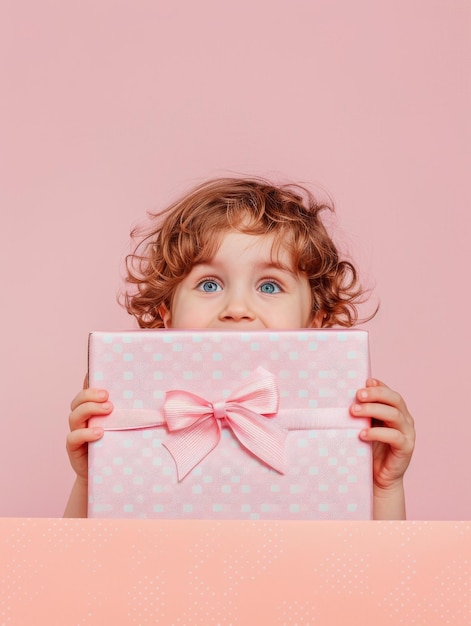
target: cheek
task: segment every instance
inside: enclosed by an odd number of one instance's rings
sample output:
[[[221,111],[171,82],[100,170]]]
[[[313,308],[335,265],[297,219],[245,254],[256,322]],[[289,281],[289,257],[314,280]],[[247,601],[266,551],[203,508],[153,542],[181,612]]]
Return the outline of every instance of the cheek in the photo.
[[[203,310],[199,307],[197,302],[189,301],[184,298],[178,298],[172,303],[170,318],[168,328],[179,329],[200,328],[204,328],[208,326],[208,313],[204,308]]]

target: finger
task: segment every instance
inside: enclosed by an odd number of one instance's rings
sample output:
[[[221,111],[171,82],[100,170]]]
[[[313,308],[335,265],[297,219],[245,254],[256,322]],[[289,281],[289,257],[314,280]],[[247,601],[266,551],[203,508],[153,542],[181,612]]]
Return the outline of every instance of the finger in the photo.
[[[413,429],[413,420],[407,411],[404,413],[396,407],[380,403],[354,403],[351,407],[351,414],[355,417],[369,418],[380,421],[391,428],[395,428],[406,434]]]
[[[97,440],[102,437],[104,432],[103,428],[97,427],[91,428],[84,428],[72,431],[73,432],[68,433],[66,440],[66,448],[69,453],[73,454],[82,448],[83,445]]]
[[[84,388],[75,396],[71,403],[71,411],[75,410],[79,405],[88,402],[105,402],[108,398],[108,393],[105,389]]]
[[[378,386],[389,387],[385,383],[380,380],[376,378],[371,378],[371,377],[367,379],[366,384],[367,387]]]
[[[381,427],[375,427],[368,429],[363,429],[360,433],[360,438],[364,441],[373,442],[377,442],[389,445],[393,449],[402,456],[407,457],[411,455],[414,448],[414,439],[408,436],[396,429]]]
[[[88,402],[79,405],[69,414],[69,427],[71,431],[76,431],[74,430],[85,428],[89,419],[95,416],[106,416],[112,411],[113,407],[112,403],[107,401],[102,403]]]
[[[407,412],[407,407],[401,395],[377,379],[368,379],[366,382],[366,387],[358,390],[356,396],[358,402],[380,403],[395,407],[402,411]]]

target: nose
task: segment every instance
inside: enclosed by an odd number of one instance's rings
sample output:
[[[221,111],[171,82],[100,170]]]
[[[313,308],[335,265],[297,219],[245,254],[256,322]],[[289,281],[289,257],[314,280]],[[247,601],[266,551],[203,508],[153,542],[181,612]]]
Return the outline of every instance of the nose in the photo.
[[[225,321],[251,321],[255,319],[255,313],[251,304],[248,294],[237,292],[229,292],[219,315],[220,320]]]

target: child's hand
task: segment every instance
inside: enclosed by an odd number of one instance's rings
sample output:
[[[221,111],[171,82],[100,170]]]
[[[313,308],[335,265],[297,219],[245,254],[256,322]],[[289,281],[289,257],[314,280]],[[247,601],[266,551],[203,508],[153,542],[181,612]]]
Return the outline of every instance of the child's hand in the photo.
[[[71,412],[69,418],[70,433],[68,434],[66,442],[66,447],[70,462],[76,474],[78,479],[84,482],[88,482],[88,443],[100,439],[103,435],[103,428],[96,427],[92,428],[87,428],[87,423],[90,418],[94,416],[103,416],[109,414],[113,408],[111,403],[108,400],[108,392],[105,390],[87,388],[88,380],[86,376],[84,383],[84,388],[76,395],[71,404]]]
[[[410,462],[415,442],[415,433],[414,422],[402,397],[377,379],[367,379],[366,388],[358,390],[355,403],[351,408],[352,416],[369,417],[373,419],[371,428],[363,430],[360,434],[361,440],[373,442],[373,474],[374,486],[379,490],[390,491],[402,486],[402,478]]]

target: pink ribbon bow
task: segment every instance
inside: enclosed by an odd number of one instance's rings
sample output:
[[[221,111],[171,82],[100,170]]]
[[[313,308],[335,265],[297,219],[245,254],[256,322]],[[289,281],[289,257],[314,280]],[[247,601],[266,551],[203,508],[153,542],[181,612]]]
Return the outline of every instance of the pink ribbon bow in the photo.
[[[244,385],[230,395],[227,400],[213,403],[189,392],[178,390],[167,391],[162,411],[170,433],[164,444],[174,459],[177,467],[178,481],[182,479],[215,448],[221,438],[221,420],[225,421],[241,444],[256,456],[278,472],[285,473],[284,446],[288,431],[268,419],[278,412],[278,391],[274,375],[262,368],[256,368]]]

